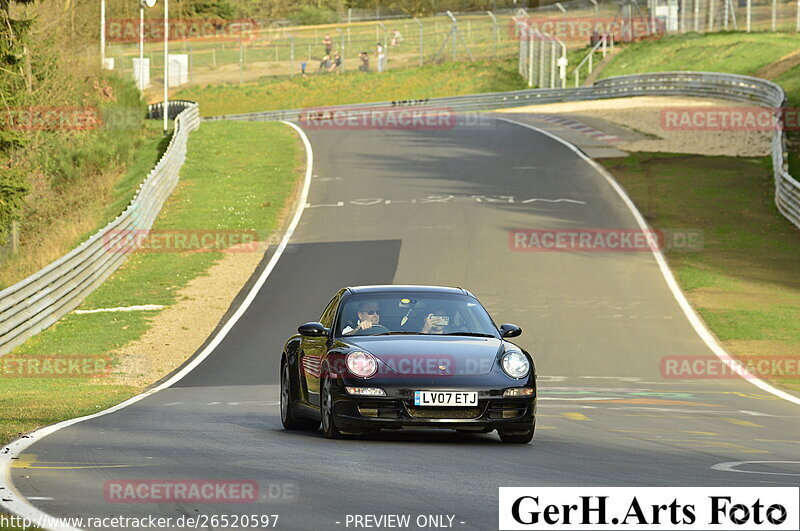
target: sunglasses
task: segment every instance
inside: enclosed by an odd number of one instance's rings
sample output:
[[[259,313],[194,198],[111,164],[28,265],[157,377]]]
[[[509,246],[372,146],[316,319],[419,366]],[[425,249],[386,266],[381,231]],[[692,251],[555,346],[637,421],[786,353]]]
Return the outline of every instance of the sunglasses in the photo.
[[[364,310],[359,311],[362,313],[365,313],[369,315],[373,315],[377,314],[379,315],[381,313],[380,310],[368,310],[370,311]]]

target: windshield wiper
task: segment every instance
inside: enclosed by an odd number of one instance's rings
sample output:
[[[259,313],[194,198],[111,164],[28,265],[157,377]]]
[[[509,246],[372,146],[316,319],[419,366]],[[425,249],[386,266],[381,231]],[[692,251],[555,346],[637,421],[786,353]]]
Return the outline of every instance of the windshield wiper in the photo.
[[[494,338],[496,337],[490,334],[464,331],[458,332],[451,332],[442,335],[455,336],[460,336],[481,337]]]

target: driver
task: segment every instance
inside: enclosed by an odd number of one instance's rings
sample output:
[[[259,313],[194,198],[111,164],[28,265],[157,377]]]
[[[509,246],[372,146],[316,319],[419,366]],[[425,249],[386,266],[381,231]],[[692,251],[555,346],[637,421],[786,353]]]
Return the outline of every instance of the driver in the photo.
[[[437,308],[426,316],[424,323],[420,332],[424,334],[444,334],[446,328],[450,327],[450,317],[448,313],[441,308]]]
[[[355,327],[348,325],[342,331],[343,335],[353,335],[359,333],[360,331],[367,330],[378,324],[379,326],[380,316],[380,308],[377,302],[366,301],[360,304],[357,314],[358,320]]]

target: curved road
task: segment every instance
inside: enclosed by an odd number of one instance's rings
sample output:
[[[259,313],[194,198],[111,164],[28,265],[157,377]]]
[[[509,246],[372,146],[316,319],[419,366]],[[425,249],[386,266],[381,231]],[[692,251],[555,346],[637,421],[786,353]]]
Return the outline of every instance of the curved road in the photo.
[[[659,365],[664,356],[714,356],[692,328],[669,289],[651,253],[513,252],[508,231],[518,228],[637,228],[635,218],[600,171],[562,143],[518,124],[488,118],[446,130],[386,131],[308,131],[315,157],[309,202],[290,244],[247,312],[207,359],[177,384],[114,413],[70,426],[32,445],[11,472],[16,488],[42,511],[54,516],[172,516],[207,514],[280,514],[278,529],[343,529],[348,514],[411,514],[451,515],[456,529],[496,529],[498,486],[707,486],[796,485],[799,477],[800,409],[740,379],[680,380],[662,378]],[[516,322],[526,331],[518,342],[535,353],[541,388],[538,431],[531,445],[503,445],[496,435],[464,435],[448,431],[385,432],[359,440],[328,441],[319,434],[282,431],[277,404],[278,362],[283,341],[300,323],[317,319],[329,297],[341,286],[371,283],[446,284],[466,287],[478,296],[498,322]],[[255,503],[109,503],[103,493],[109,481],[213,479],[255,480],[261,496]],[[720,463],[757,461],[734,466]]]

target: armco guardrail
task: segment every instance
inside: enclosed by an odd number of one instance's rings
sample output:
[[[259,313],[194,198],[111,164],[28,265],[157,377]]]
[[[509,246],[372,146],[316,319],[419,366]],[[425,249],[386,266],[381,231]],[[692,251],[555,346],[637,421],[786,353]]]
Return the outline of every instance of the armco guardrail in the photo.
[[[168,114],[175,119],[175,130],[167,150],[139,187],[136,195],[124,212],[74,250],[26,279],[0,292],[0,355],[6,354],[15,347],[48,327],[74,308],[122,264],[134,247],[135,240],[131,235],[151,227],[163,204],[177,183],[180,169],[185,159],[187,141],[190,132],[198,127],[200,122],[198,105],[193,102],[177,101],[169,103]],[[148,107],[148,118],[163,117],[163,104],[155,104]]]
[[[778,110],[785,106],[786,98],[784,90],[776,84],[760,78],[728,74],[700,72],[665,72],[661,73],[626,75],[597,81],[593,86],[567,89],[534,89],[506,92],[426,99],[425,106],[440,108],[446,108],[456,112],[464,111],[492,110],[527,105],[574,101],[582,101],[635,96],[666,95],[708,97],[721,98],[765,107]],[[775,183],[775,202],[781,213],[800,229],[800,183],[788,173],[786,159],[786,141],[784,131],[779,127],[773,136],[772,154]],[[260,112],[210,117],[205,120],[275,120],[302,121],[308,117],[310,112],[334,112],[338,110],[356,111],[392,107],[404,102],[384,102],[369,103],[311,109],[296,109]]]

